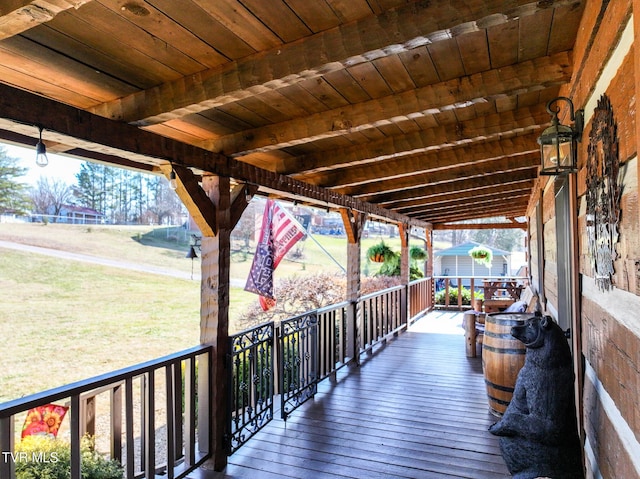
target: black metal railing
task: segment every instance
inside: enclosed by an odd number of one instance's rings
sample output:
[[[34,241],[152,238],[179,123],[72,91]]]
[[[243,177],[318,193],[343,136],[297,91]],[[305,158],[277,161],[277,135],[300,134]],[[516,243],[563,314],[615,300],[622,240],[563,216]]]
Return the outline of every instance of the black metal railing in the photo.
[[[268,396],[268,390],[275,396],[280,395],[281,417],[285,419],[300,405],[315,395],[318,382],[333,375],[352,360],[359,360],[360,355],[371,350],[376,346],[407,327],[408,321],[407,312],[411,312],[411,317],[418,317],[429,308],[431,280],[412,283],[412,292],[418,296],[413,307],[407,309],[407,295],[411,294],[406,286],[399,286],[364,296],[355,302],[344,302],[308,312],[286,320],[275,326],[270,323],[246,330],[231,337],[231,356],[228,361],[232,366],[229,378],[230,400],[231,409],[228,413],[229,435],[229,454],[236,451],[273,418],[274,399]],[[275,358],[275,364],[268,366]]]
[[[100,451],[123,464],[126,479],[163,477],[181,479],[212,455],[209,441],[211,388],[206,372],[213,369],[212,346],[198,346],[165,357],[96,377],[0,404],[0,479],[15,479],[15,457],[16,426],[30,409],[55,402],[69,405],[70,426],[67,432],[71,450],[70,479],[81,479],[81,439],[85,433],[94,434],[99,415],[108,416],[109,431],[96,435],[96,444],[102,443]],[[227,448],[230,455],[274,417],[274,397],[282,395],[281,407],[285,417],[303,400],[313,396],[317,382],[327,378],[352,361],[359,361],[360,355],[404,329],[412,318],[431,308],[432,282],[428,279],[370,294],[354,302],[344,302],[319,309],[285,321],[277,327],[272,323],[264,324],[230,337],[231,353],[227,365],[231,407],[227,414]],[[415,299],[408,304],[407,295]]]
[[[199,394],[197,390],[208,391],[208,384],[203,384],[201,377],[197,380],[196,370],[203,361],[211,368],[211,346],[198,346],[145,363],[0,404],[0,449],[3,453],[0,459],[0,479],[15,479],[16,461],[21,459],[15,454],[16,422],[33,408],[61,402],[69,407],[70,425],[68,436],[71,452],[69,478],[81,479],[81,441],[84,434],[92,431],[86,414],[107,395],[110,426],[107,441],[109,452],[107,456],[123,464],[126,478],[155,478],[157,472],[170,479],[183,477],[211,455],[211,451],[199,451],[196,430],[206,435],[209,425],[207,412],[208,393]],[[200,412],[195,411],[199,404]]]
[[[273,418],[275,388],[274,379],[274,323],[270,322],[255,327],[230,337],[230,346],[231,356],[228,361],[231,366],[227,368],[228,374],[231,413],[227,417],[228,452],[230,455],[255,434]]]

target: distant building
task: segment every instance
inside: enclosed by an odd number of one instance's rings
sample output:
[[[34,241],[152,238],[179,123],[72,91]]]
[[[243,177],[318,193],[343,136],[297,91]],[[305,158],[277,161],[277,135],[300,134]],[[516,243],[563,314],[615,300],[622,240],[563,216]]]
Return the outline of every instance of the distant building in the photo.
[[[71,205],[63,205],[57,218],[56,217],[56,222],[60,223],[79,224],[100,224],[104,222],[105,215],[95,210],[90,208]]]
[[[492,252],[492,261],[490,265],[486,266],[477,262],[469,255],[469,251],[473,248],[479,245],[479,243],[471,242],[467,242],[450,248],[434,252],[434,276],[468,277],[510,276],[511,253],[507,251],[494,248],[489,248]],[[465,285],[470,285],[469,279],[461,282]]]

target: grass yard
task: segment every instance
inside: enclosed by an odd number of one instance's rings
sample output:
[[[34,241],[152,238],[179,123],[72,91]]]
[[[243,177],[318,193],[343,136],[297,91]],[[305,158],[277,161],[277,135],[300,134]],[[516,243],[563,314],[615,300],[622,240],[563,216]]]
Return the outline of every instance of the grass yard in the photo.
[[[0,290],[3,296],[0,311],[0,402],[118,369],[184,349],[199,343],[199,315],[200,301],[199,260],[195,260],[194,281],[115,268],[0,248]],[[191,272],[191,261],[185,258],[190,238],[183,230],[137,226],[91,226],[48,224],[0,224],[0,240],[9,241],[158,267],[183,272]],[[275,279],[309,272],[330,271],[340,275],[341,269],[322,249],[326,250],[342,265],[346,266],[346,239],[337,237],[316,235],[323,248],[310,239],[298,244],[276,270]],[[242,289],[252,261],[252,252],[245,257],[233,254],[231,266],[231,321],[258,298]],[[365,250],[381,238],[363,239],[363,273],[373,274],[379,265],[366,262]],[[398,238],[384,240],[395,250],[399,249]]]

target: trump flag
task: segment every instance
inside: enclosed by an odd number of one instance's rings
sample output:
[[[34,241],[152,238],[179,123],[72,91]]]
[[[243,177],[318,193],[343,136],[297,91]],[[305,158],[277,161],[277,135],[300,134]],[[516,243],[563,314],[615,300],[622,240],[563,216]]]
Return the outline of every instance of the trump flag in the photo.
[[[273,200],[267,200],[263,216],[260,235],[253,261],[244,290],[260,295],[262,308],[266,310],[275,303],[273,284],[273,272],[286,254],[297,241],[304,237],[304,231],[301,225]]]

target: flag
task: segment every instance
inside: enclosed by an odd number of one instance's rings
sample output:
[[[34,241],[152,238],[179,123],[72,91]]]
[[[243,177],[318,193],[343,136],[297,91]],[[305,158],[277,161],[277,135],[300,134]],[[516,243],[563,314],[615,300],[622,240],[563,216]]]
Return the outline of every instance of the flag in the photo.
[[[267,200],[263,216],[260,235],[253,261],[244,290],[261,295],[260,304],[265,311],[275,304],[275,300],[273,288],[273,273],[282,259],[298,240],[304,237],[304,231],[301,225],[273,200]]]
[[[43,435],[55,438],[57,436],[59,428],[69,408],[69,407],[52,404],[48,404],[30,409],[27,414],[23,427],[21,437],[24,438],[31,435]]]

